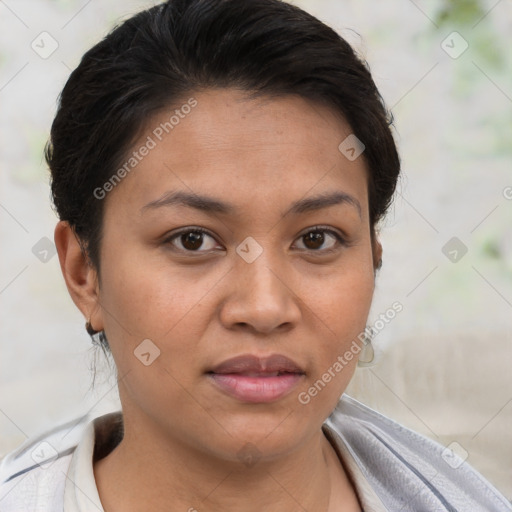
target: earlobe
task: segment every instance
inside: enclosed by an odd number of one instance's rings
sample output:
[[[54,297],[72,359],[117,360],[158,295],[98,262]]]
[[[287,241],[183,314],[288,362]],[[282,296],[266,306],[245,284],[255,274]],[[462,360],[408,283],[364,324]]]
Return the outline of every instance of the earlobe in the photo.
[[[80,309],[86,320],[90,320],[92,326],[97,330],[103,329],[103,322],[101,310],[99,303],[99,291],[97,273],[91,264],[83,250],[75,233],[67,221],[60,221],[55,228],[54,238],[59,258],[62,273],[69,293],[76,306]]]

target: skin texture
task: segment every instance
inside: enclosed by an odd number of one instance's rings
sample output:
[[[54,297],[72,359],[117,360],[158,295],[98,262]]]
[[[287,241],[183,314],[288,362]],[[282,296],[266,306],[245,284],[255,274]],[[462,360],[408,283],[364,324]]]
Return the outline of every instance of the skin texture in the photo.
[[[360,510],[354,489],[321,427],[351,379],[357,362],[356,356],[305,406],[297,398],[327,371],[364,329],[374,290],[374,271],[382,250],[377,240],[372,248],[368,213],[367,172],[363,156],[349,162],[337,147],[351,132],[350,127],[326,107],[292,96],[249,100],[244,93],[229,88],[191,93],[198,105],[158,142],[151,132],[169,117],[176,106],[155,114],[133,148],[137,149],[151,136],[158,143],[106,197],[99,277],[83,256],[73,232],[65,221],[57,224],[55,239],[64,276],[73,300],[96,330],[105,330],[116,363],[125,424],[125,438],[113,452],[93,465],[99,493],[106,512],[141,510],[190,510],[295,511],[303,508],[310,511]],[[258,355],[283,354],[296,361],[307,373],[291,393],[272,403],[246,403],[224,394],[204,373],[228,358],[247,353]],[[184,205],[143,207],[165,196],[171,190],[210,196],[232,205],[233,213],[205,212]],[[285,214],[293,202],[333,191],[344,192],[359,201],[361,211],[347,202],[297,214]],[[179,228],[207,228],[199,253],[185,250],[180,236],[169,239]],[[303,236],[318,224],[346,236],[349,245],[342,245],[323,230],[324,242],[311,246]],[[149,339],[160,349],[160,356],[146,367],[133,353],[143,339]],[[264,250],[253,263],[247,263],[235,250],[250,235]],[[257,460],[250,466],[239,457],[243,447],[251,446]]]

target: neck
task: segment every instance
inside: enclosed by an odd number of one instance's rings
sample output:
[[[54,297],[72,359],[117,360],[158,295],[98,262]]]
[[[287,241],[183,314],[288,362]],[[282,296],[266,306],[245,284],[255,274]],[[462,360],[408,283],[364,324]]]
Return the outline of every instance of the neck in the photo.
[[[332,467],[334,450],[321,430],[294,452],[271,460],[225,461],[211,456],[178,440],[173,440],[157,429],[142,428],[140,424],[125,421],[125,435],[119,445],[108,455],[95,463],[94,471],[99,493],[105,512],[141,510],[168,511],[171,503],[173,510],[220,512],[226,510],[242,510],[246,512],[295,512],[300,509],[312,512],[328,512],[331,492]]]

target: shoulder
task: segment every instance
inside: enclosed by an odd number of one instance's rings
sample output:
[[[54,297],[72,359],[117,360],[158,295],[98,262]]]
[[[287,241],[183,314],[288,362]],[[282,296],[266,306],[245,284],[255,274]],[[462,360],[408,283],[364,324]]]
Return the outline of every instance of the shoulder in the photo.
[[[334,432],[338,442],[344,443],[367,479],[385,505],[391,510],[405,510],[475,512],[512,512],[512,506],[496,489],[466,462],[448,448],[424,436],[405,427],[368,407],[347,395],[343,395],[336,407],[324,424]]]
[[[44,510],[49,512],[62,511],[62,503],[67,472],[70,464],[73,453],[87,425],[93,419],[88,416],[84,416],[72,421],[58,426],[26,441],[16,449],[5,456],[0,462],[0,511],[5,512],[13,512],[39,510]]]

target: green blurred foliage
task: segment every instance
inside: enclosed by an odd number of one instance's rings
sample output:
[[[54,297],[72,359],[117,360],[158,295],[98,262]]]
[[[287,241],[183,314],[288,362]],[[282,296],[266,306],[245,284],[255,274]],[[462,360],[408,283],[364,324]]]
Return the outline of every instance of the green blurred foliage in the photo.
[[[450,27],[456,24],[463,26],[472,26],[486,15],[486,10],[482,5],[480,0],[444,0],[441,8],[438,12],[434,20],[440,27],[446,26]]]
[[[463,36],[467,39],[472,49],[473,54],[482,62],[491,68],[496,69],[502,69],[504,65],[504,55],[493,29],[491,11],[494,6],[488,6],[480,0],[443,0],[438,11],[434,16],[434,20],[440,29],[459,30]]]
[[[492,259],[502,259],[502,253],[499,245],[499,241],[495,239],[488,239],[482,247],[482,250],[485,256]]]

